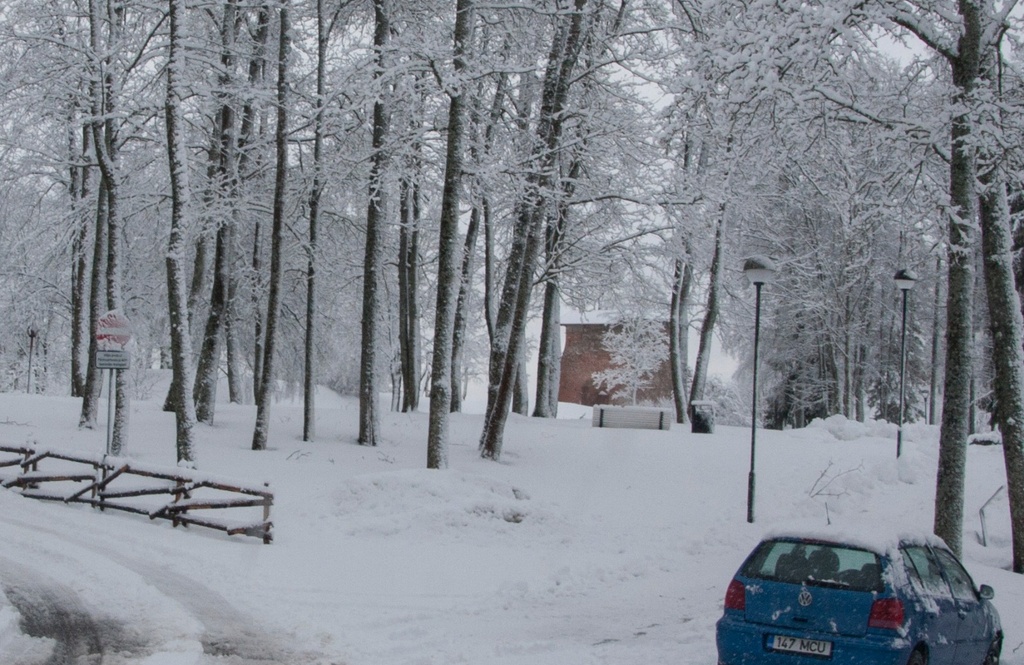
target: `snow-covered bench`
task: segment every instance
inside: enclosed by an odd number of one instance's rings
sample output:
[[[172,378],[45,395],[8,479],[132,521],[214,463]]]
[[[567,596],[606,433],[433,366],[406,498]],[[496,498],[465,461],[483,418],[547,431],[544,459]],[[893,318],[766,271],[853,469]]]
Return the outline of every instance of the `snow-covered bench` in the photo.
[[[592,427],[615,428],[625,428],[669,430],[674,416],[673,411],[669,409],[650,407],[599,405],[593,407]]]

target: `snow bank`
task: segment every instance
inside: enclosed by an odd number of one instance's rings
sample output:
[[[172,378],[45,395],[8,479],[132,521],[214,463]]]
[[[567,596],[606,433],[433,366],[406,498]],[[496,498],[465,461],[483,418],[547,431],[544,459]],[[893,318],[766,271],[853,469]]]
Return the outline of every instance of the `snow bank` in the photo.
[[[349,535],[385,537],[404,534],[458,541],[483,535],[492,537],[515,536],[525,531],[533,531],[535,537],[537,528],[555,518],[547,512],[532,506],[527,493],[501,480],[453,470],[404,469],[399,471],[371,474],[355,477],[334,493],[331,513]]]
[[[808,430],[825,430],[836,439],[842,441],[851,441],[862,438],[871,437],[895,437],[898,429],[896,425],[885,421],[870,420],[863,423],[851,420],[841,415],[834,415],[824,419],[816,418],[808,426]]]

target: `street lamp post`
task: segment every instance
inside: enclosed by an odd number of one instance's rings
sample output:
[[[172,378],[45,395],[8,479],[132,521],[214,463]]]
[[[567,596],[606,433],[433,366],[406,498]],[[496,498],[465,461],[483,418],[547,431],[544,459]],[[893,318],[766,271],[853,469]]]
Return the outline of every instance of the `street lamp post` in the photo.
[[[31,395],[32,389],[32,370],[34,351],[34,345],[37,334],[35,327],[29,327],[27,332],[29,339],[28,370],[26,385],[26,392]]]
[[[747,523],[754,523],[754,508],[756,477],[755,467],[756,457],[756,433],[758,409],[758,385],[757,381],[760,317],[761,291],[763,285],[771,281],[775,271],[773,262],[768,258],[761,256],[753,256],[744,261],[743,271],[749,282],[755,286],[755,319],[753,357],[751,438],[750,453],[750,468],[748,476]]]
[[[896,451],[897,458],[901,457],[905,399],[906,337],[906,328],[908,293],[914,286],[917,280],[917,275],[908,269],[901,269],[896,272],[894,279],[902,294],[901,350],[900,355],[900,380],[898,414],[897,446]]]

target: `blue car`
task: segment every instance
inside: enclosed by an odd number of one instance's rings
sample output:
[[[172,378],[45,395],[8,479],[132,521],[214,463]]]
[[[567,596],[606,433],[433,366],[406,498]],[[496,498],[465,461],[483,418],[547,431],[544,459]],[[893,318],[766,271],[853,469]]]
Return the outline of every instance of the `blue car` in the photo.
[[[868,542],[790,535],[765,538],[748,557],[727,588],[723,615],[717,624],[718,665],[813,665],[820,660],[835,665],[998,665],[1003,636],[998,613],[990,602],[994,592],[987,584],[977,588],[963,566],[942,542],[934,537]]]

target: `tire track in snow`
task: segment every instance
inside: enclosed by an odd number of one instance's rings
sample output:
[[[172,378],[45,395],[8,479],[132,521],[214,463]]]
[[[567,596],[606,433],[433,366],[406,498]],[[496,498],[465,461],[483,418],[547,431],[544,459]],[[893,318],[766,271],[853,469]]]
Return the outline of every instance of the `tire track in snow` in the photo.
[[[249,665],[286,665],[310,662],[276,644],[285,639],[260,626],[253,618],[241,613],[219,594],[199,584],[194,580],[144,562],[115,555],[113,559],[144,578],[160,592],[184,606],[190,615],[201,623],[204,629],[201,639],[204,653],[217,658],[229,658],[228,662]]]
[[[68,539],[67,535],[57,530],[4,515],[3,520],[20,527],[45,534],[94,553],[138,575],[162,595],[182,606],[188,614],[202,626],[202,634],[197,636],[210,663],[229,665],[342,665],[341,661],[333,660],[313,652],[295,650],[281,645],[290,641],[286,635],[262,625],[255,619],[237,610],[224,597],[193,579],[172,572],[149,561],[114,551],[107,544]],[[85,640],[96,624],[79,601],[74,603],[65,623],[79,626]],[[49,660],[42,665],[106,665],[105,660]],[[109,636],[108,643],[125,642],[124,631],[106,624],[103,629],[120,634]],[[11,566],[23,570],[15,576],[31,580],[34,575],[29,569],[10,562]],[[95,639],[101,646],[95,653],[103,654],[103,630]],[[73,595],[71,590],[55,583],[50,588],[64,590]],[[0,565],[6,571],[9,562],[0,558]],[[31,636],[35,636],[23,624],[23,630]],[[144,650],[142,643],[136,643],[134,648]],[[11,599],[12,604],[21,612],[21,608]]]
[[[142,642],[129,636],[122,626],[111,620],[99,620],[88,611],[75,591],[31,569],[6,559],[0,559],[0,587],[9,602],[21,614],[20,627],[27,636],[52,640],[54,644],[51,655],[39,665],[102,665],[110,660],[104,656],[123,653],[137,654],[146,650]]]

